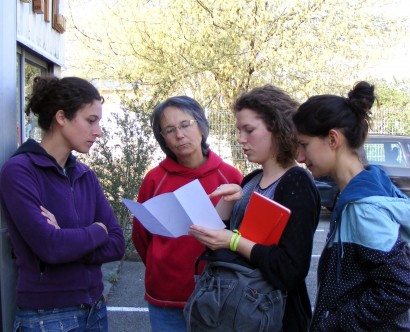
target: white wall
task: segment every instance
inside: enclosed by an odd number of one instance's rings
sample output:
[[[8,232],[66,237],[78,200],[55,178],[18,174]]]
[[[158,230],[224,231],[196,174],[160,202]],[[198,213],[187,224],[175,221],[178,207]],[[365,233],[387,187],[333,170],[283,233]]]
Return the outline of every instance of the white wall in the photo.
[[[37,14],[33,12],[33,3],[26,3],[19,0],[13,0],[17,2],[17,40],[26,46],[47,59],[61,66],[63,65],[64,57],[64,35],[58,32],[52,28],[52,16],[51,5],[52,1],[49,1],[49,12],[50,22],[46,22],[44,19],[44,14]],[[60,0],[60,13],[62,13],[62,7],[63,1]]]

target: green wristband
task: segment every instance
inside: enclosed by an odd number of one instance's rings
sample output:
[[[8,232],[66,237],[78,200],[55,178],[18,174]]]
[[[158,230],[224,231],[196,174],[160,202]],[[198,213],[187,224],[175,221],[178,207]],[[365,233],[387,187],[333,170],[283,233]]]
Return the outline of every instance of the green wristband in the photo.
[[[235,239],[234,244],[232,250],[233,251],[235,252],[237,249],[238,244],[241,237],[241,235],[242,234],[238,233],[236,238]]]
[[[234,245],[237,237],[239,233],[239,231],[235,229],[234,231],[233,229],[233,234],[230,240],[229,249],[232,251],[234,251]]]

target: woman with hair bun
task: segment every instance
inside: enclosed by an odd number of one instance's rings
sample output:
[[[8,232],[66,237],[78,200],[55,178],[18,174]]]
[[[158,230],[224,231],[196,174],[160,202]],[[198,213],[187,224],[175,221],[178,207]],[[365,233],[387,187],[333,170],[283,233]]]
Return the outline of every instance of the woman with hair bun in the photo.
[[[328,175],[334,178],[340,189],[340,195],[332,212],[330,229],[325,247],[320,259],[318,269],[318,288],[311,331],[410,331],[409,313],[410,303],[410,251],[408,243],[410,239],[410,200],[394,186],[387,175],[379,167],[362,165],[358,151],[363,145],[367,136],[370,123],[370,111],[375,100],[374,86],[362,81],[355,85],[346,98],[333,95],[319,95],[310,98],[300,106],[293,119],[298,132],[299,147],[298,160],[306,165],[315,177]]]
[[[41,143],[30,139],[20,146],[14,154],[4,165],[0,174],[0,202],[16,258],[17,273],[16,300],[17,307],[13,331],[108,331],[107,312],[104,298],[101,265],[107,262],[119,260],[123,257],[125,248],[123,233],[95,175],[87,166],[77,161],[72,152],[87,153],[95,141],[102,134],[99,124],[102,114],[102,98],[94,86],[81,78],[69,77],[61,79],[51,76],[35,78],[32,93],[27,104],[26,113],[34,113],[43,132]]]

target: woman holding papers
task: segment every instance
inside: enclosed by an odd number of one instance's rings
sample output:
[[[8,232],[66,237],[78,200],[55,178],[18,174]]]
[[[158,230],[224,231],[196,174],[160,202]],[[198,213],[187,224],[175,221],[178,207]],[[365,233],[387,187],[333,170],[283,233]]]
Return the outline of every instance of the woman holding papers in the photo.
[[[239,184],[242,179],[240,172],[233,167],[222,161],[220,157],[211,151],[207,143],[207,139],[209,132],[209,125],[204,112],[200,105],[192,98],[185,96],[179,96],[170,98],[156,106],[152,114],[151,123],[155,138],[166,155],[165,159],[147,174],[143,181],[138,194],[138,202],[144,202],[149,199],[160,194],[172,192],[197,178],[205,190],[209,194],[222,184],[235,183]],[[134,218],[132,236],[133,242],[140,256],[146,267],[145,278],[145,298],[148,302],[151,325],[153,331],[182,331],[186,330],[183,312],[183,308],[194,287],[194,261],[204,251],[205,247],[189,235],[173,238],[150,234],[141,224],[138,220]],[[215,197],[212,201],[215,206],[219,198]],[[172,215],[169,222],[173,222]]]
[[[215,231],[196,226],[190,227],[197,231],[190,234],[212,250],[226,248],[236,252],[247,260],[255,267],[259,268],[273,286],[288,293],[283,321],[283,331],[307,331],[311,317],[311,306],[306,287],[305,280],[309,270],[314,234],[318,223],[320,211],[320,197],[310,174],[296,164],[297,139],[292,120],[298,104],[287,94],[274,86],[269,85],[253,89],[239,97],[234,104],[233,108],[236,118],[236,124],[239,131],[239,141],[249,161],[261,165],[262,169],[256,170],[245,177],[241,185],[243,192],[235,185],[223,185],[209,197],[223,197],[217,209],[241,197],[233,207],[230,223],[230,230],[224,229]],[[276,201],[291,210],[291,215],[278,244],[265,245],[253,242],[238,232],[248,201],[242,204],[243,199],[247,200],[253,190]],[[256,331],[259,323],[255,322]]]
[[[370,123],[370,111],[375,100],[374,87],[366,82],[359,82],[349,93],[347,98],[334,95],[321,95],[312,97],[302,104],[293,118],[299,134],[300,150],[298,160],[306,164],[314,176],[330,175],[334,178],[341,192],[332,213],[330,229],[327,242],[319,262],[317,298],[311,327],[311,331],[410,331],[409,311],[410,307],[410,251],[408,245],[410,234],[410,200],[394,186],[387,175],[377,166],[363,166],[358,151],[363,145],[367,136]]]
[[[34,78],[33,91],[26,106],[26,113],[36,115],[43,134],[41,142],[30,139],[20,146],[14,154],[4,165],[0,174],[0,202],[16,258],[17,273],[16,300],[17,307],[13,331],[108,331],[107,311],[103,294],[102,263],[123,259],[125,246],[123,233],[93,171],[76,159],[72,152],[87,153],[95,141],[102,133],[99,124],[102,114],[102,98],[94,86],[87,81],[76,77],[66,77],[62,79],[49,76]]]

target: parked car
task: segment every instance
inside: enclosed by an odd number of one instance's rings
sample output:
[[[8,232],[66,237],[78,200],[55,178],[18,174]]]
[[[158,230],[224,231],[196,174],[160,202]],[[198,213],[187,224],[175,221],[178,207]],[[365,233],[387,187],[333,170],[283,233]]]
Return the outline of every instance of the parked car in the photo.
[[[321,199],[321,205],[326,208],[330,210],[334,207],[335,201],[339,192],[339,189],[337,185],[333,179],[329,176],[322,176],[324,177],[315,178],[315,182],[316,186],[319,191]]]
[[[360,153],[362,159],[365,164],[369,164],[378,165],[383,168],[395,185],[408,196],[410,195],[410,136],[390,135],[381,135],[371,134],[368,137]],[[339,191],[337,186],[331,177],[326,176],[315,179],[316,185],[320,193],[323,207],[332,210]]]

